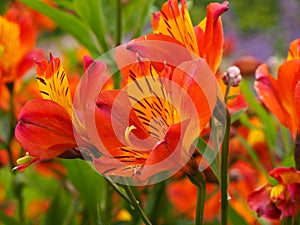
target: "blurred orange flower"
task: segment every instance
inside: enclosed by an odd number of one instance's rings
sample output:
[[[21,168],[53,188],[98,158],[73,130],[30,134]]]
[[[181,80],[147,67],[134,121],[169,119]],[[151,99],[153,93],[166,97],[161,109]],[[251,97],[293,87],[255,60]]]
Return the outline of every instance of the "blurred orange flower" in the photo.
[[[300,66],[300,60],[299,56],[300,52],[299,43],[299,39],[291,43],[288,56],[286,62],[279,66],[277,78],[276,80],[269,72],[268,68],[266,64],[262,64],[256,71],[256,75],[255,88],[259,96],[262,101],[266,106],[278,119],[283,125],[289,128],[291,134],[295,139],[296,133],[300,131],[300,72],[299,74]]]

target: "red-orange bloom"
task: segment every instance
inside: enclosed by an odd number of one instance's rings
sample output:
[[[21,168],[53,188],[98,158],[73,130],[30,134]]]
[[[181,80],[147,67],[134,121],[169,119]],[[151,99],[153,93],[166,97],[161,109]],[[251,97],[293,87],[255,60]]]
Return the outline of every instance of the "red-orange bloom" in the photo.
[[[159,12],[153,14],[152,21],[152,25],[154,33],[170,36],[172,37],[181,43],[188,49],[203,58],[205,58],[208,64],[214,73],[216,73],[222,58],[224,41],[222,23],[220,16],[223,13],[228,10],[228,2],[226,1],[221,4],[217,3],[210,3],[207,7],[207,15],[194,29],[186,6],[186,0],[181,0],[181,8],[179,8],[177,0],[170,0],[164,4]]]
[[[20,142],[22,146],[27,152],[26,156],[22,158],[18,161],[21,169],[27,166],[38,159],[49,159],[59,156],[68,158],[77,157],[81,157],[73,131],[73,105],[68,80],[65,72],[60,62],[59,58],[55,58],[50,55],[50,62],[44,59],[36,61],[37,67],[37,73],[36,78],[38,82],[41,95],[42,95],[43,99],[37,99],[27,102],[22,109],[19,117],[19,121],[16,127],[15,132],[16,139]]]
[[[248,201],[249,206],[255,211],[256,211],[258,216],[260,216],[271,219],[281,219],[285,217],[293,216],[299,211],[300,205],[300,172],[295,170],[294,168],[277,168],[270,172],[270,175],[275,178],[279,182],[274,186],[267,184],[263,185],[257,189],[249,196]]]
[[[94,165],[102,174],[128,177],[133,177],[142,182],[146,181],[153,175],[166,171],[173,173],[182,168],[189,159],[194,150],[192,146],[193,142],[207,124],[212,114],[217,98],[216,79],[203,59],[184,62],[176,68],[171,69],[167,64],[160,70],[149,59],[143,59],[127,48],[123,54],[127,56],[124,61],[132,56],[136,59],[128,63],[126,69],[121,71],[128,80],[127,85],[124,89],[102,92],[98,98],[95,114],[96,129],[91,129],[95,124],[89,124],[88,133],[94,144],[103,155],[94,159]],[[164,49],[153,51],[151,56],[164,55]],[[146,45],[148,41],[142,41],[139,46]],[[150,52],[151,48],[144,47],[145,52]],[[177,49],[181,48],[187,50],[180,45],[176,45]],[[167,63],[171,61],[166,58]]]
[[[299,43],[299,39],[291,43],[291,44],[287,60],[279,67],[277,79],[274,79],[272,75],[269,72],[266,64],[262,64],[256,71],[256,77],[255,88],[259,96],[262,101],[266,106],[278,119],[284,126],[288,127],[293,137],[295,138],[297,132],[299,132],[300,124],[300,79],[300,60],[298,56],[300,52]]]

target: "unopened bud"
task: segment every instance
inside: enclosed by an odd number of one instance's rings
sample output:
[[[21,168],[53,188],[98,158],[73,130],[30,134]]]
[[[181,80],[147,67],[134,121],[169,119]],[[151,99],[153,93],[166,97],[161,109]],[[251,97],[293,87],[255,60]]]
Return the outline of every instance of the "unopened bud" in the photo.
[[[228,85],[236,87],[237,86],[241,83],[242,79],[242,76],[240,70],[237,66],[230,66],[227,70],[222,76],[222,79],[225,85]]]

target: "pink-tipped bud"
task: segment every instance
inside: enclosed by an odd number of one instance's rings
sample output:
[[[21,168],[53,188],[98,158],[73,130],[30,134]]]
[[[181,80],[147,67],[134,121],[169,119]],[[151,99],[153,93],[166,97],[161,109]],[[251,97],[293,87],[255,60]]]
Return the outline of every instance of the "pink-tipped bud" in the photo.
[[[227,70],[222,76],[222,79],[225,85],[228,85],[236,87],[237,86],[241,83],[242,79],[242,77],[240,69],[236,66],[230,66]]]

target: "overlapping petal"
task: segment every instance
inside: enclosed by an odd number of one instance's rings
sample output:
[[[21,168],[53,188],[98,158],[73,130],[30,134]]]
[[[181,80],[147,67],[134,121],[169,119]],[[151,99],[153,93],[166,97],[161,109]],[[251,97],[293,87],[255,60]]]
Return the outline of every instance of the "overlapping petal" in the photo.
[[[77,146],[73,133],[72,120],[64,108],[52,101],[39,99],[41,100],[33,100],[29,102],[22,108],[18,124],[15,131],[16,138],[21,144],[24,149],[29,152],[31,156],[37,157],[43,159],[47,159],[59,156],[67,150],[74,148]]]
[[[205,58],[210,67],[215,74],[220,64],[222,58],[224,41],[223,33],[223,29],[222,22],[220,17],[224,12],[228,10],[228,2],[226,1],[221,4],[219,3],[210,3],[207,7],[207,15],[205,19],[200,22],[198,26],[195,27],[195,31],[198,43],[199,53],[200,57]]]
[[[159,12],[153,14],[152,21],[152,26],[154,33],[166,35],[175,39],[181,43],[189,50],[199,56],[206,59],[208,64],[215,74],[220,64],[223,52],[223,47],[224,43],[222,23],[220,16],[223,13],[228,10],[228,2],[218,3],[212,3],[207,6],[207,16],[194,29],[186,6],[185,0],[181,1],[181,8],[179,8],[177,0],[170,0],[164,4]]]
[[[276,80],[269,73],[266,65],[262,65],[257,69],[256,73],[256,77],[255,88],[259,96],[268,109],[275,115],[282,124],[290,129],[291,134],[295,137],[297,130],[299,130],[299,119],[297,116],[296,111],[297,107],[295,97],[296,86],[300,78],[300,60],[298,59],[296,60],[291,60],[284,63],[279,67],[278,72],[278,76]]]

